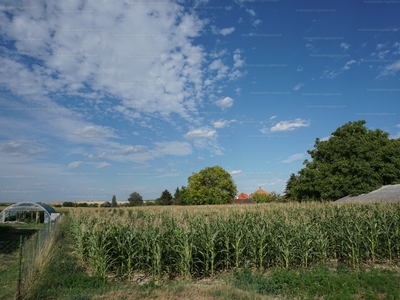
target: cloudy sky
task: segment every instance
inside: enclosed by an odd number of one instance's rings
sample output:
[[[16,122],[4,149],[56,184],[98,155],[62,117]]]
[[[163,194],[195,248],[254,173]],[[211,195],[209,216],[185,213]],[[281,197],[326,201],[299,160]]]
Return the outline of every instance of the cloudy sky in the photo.
[[[138,0],[120,1],[116,0],[12,1],[2,0],[0,11],[0,201],[36,201],[111,200],[113,194],[120,200],[126,200],[130,193],[137,191],[146,199],[156,199],[165,188],[173,193],[177,186],[187,185],[188,176],[208,166],[219,165],[232,174],[240,192],[250,193],[261,187],[268,191],[283,192],[290,173],[298,171],[317,137],[326,140],[335,129],[349,121],[366,120],[369,129],[379,128],[390,133],[391,138],[400,138],[400,20],[398,16],[400,1],[322,1],[272,0]]]

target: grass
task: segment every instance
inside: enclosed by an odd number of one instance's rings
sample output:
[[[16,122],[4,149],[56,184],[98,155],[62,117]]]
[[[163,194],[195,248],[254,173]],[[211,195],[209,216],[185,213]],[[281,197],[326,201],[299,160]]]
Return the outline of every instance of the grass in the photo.
[[[26,237],[30,237],[44,226],[41,224],[0,224],[0,299],[11,299],[15,298],[19,263],[19,248],[20,236]]]
[[[15,253],[9,254],[0,254],[0,299],[15,299],[17,281],[18,263],[18,251],[13,252]]]
[[[300,299],[338,299],[342,300],[349,299],[400,299],[400,280],[399,271],[375,268],[369,266],[361,267],[357,270],[351,269],[347,266],[339,263],[335,269],[328,268],[324,266],[317,267],[311,270],[302,271],[288,270],[276,270],[267,275],[245,269],[233,275],[233,285],[238,288],[248,291],[252,291],[258,294],[281,296]]]
[[[98,278],[87,274],[84,267],[79,263],[74,253],[69,228],[70,225],[67,218],[65,221],[61,221],[55,233],[53,246],[48,259],[44,265],[32,289],[25,295],[24,299],[54,299],[56,294],[58,299],[90,299],[94,295],[109,291],[113,284],[105,284]]]

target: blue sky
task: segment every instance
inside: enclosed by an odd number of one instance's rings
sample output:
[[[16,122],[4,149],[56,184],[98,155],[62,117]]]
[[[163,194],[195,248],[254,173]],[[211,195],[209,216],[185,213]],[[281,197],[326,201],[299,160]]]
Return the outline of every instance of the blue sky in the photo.
[[[0,15],[0,201],[39,201],[110,200],[113,195],[124,201],[134,190],[147,199],[156,199],[165,188],[173,193],[177,186],[187,185],[188,176],[208,166],[219,165],[232,174],[239,192],[250,193],[261,187],[268,191],[282,192],[291,173],[300,170],[316,138],[327,139],[334,130],[349,121],[366,120],[368,128],[386,130],[392,138],[400,138],[400,20],[398,16],[400,1],[285,1],[281,0],[237,1],[180,0],[118,1],[102,0],[34,1],[2,1]]]

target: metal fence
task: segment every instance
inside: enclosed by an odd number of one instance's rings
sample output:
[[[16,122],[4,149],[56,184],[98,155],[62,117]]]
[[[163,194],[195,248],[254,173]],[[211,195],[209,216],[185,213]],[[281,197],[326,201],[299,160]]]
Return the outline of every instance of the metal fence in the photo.
[[[27,236],[20,236],[20,241],[1,241],[1,235],[0,238],[0,254],[1,264],[3,265],[2,269],[11,272],[10,276],[14,277],[13,283],[16,288],[15,295],[15,299],[21,299],[22,295],[31,287],[35,279],[44,265],[47,256],[51,246],[51,241],[54,232],[62,216],[60,216],[54,220],[47,223],[45,227],[39,230],[34,234],[29,237]],[[0,294],[0,299],[3,299],[1,293]]]

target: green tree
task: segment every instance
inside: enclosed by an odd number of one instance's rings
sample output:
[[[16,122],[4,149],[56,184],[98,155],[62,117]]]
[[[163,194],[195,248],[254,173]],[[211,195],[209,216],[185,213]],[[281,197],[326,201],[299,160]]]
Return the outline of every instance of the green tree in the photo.
[[[117,204],[116,197],[117,196],[113,195],[111,203],[111,207],[117,207]]]
[[[229,173],[219,166],[215,166],[213,167],[208,167],[202,170],[198,173],[193,173],[188,179],[188,186],[184,191],[180,191],[180,203],[190,205],[219,204],[225,204],[232,203],[234,198],[237,193],[237,187]]]
[[[182,188],[177,187],[174,194],[173,200],[173,204],[176,205],[184,205],[188,202],[185,195],[186,195],[186,187],[184,186],[180,187]]]
[[[101,207],[111,207],[111,203],[108,201],[106,201],[99,206]]]
[[[287,182],[286,187],[284,193],[285,193],[284,197],[286,201],[289,201],[297,199],[296,188],[296,184],[298,177],[293,172],[290,176],[289,180]]]
[[[314,145],[314,149],[306,151],[312,157],[312,161],[304,160],[305,167],[300,170],[295,178],[291,176],[286,187],[286,194],[299,201],[304,200],[336,200],[348,195],[354,196],[372,191],[384,185],[400,183],[400,139],[389,139],[389,134],[379,129],[371,131],[365,127],[366,121],[362,120],[354,122],[349,122],[335,130],[327,141],[322,141],[317,138]]]
[[[132,192],[134,193],[131,193],[128,199],[127,199],[131,207],[132,206],[138,206],[143,205],[143,200],[142,196],[138,193],[136,192]]]
[[[259,203],[263,203],[270,202],[272,201],[271,197],[265,194],[261,194],[255,193],[254,195],[253,193],[252,199],[254,202]]]
[[[179,187],[177,187],[174,194],[173,199],[173,203],[175,204],[179,203],[180,194],[181,190],[180,191]]]
[[[173,198],[170,192],[167,189],[163,191],[160,197],[155,200],[157,201],[155,201],[157,205],[172,205],[173,201]]]

